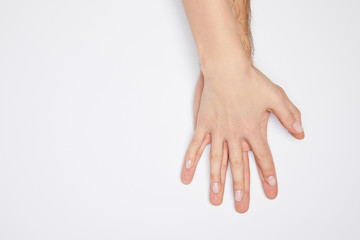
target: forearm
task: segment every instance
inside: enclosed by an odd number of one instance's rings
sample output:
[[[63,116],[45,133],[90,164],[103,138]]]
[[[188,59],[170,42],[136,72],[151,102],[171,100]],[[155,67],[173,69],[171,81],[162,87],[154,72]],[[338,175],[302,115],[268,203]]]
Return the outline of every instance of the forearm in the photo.
[[[231,59],[231,61],[226,64],[230,64],[236,62],[237,65],[248,67],[249,63],[247,55],[242,44],[242,40],[240,34],[240,29],[238,28],[236,20],[232,12],[232,9],[229,0],[183,0],[184,7],[188,18],[195,41],[199,52],[200,62],[203,71],[213,67],[224,60]]]

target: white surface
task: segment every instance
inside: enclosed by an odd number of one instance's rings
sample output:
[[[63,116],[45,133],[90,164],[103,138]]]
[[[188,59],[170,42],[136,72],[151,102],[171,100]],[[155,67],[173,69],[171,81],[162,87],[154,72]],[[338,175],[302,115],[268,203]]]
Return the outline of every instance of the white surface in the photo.
[[[185,150],[192,133],[192,104],[193,90],[199,67],[195,48],[180,0],[139,1],[47,1],[1,0],[0,5],[0,239],[155,239],[166,236],[170,239],[317,239],[359,239],[360,203],[359,182],[360,87],[359,54],[360,30],[359,0],[340,1],[308,0],[303,1],[261,0],[253,1],[253,30],[257,66],[276,82],[284,87],[290,97],[302,111],[306,137],[305,141],[295,141],[273,117],[269,124],[269,139],[277,168],[279,183],[279,197],[274,201],[267,200],[263,194],[257,173],[252,162],[251,202],[249,212],[242,216],[234,211],[229,177],[223,205],[215,208],[208,201],[209,167],[206,152],[200,163],[193,183],[189,187],[180,183],[180,170]]]

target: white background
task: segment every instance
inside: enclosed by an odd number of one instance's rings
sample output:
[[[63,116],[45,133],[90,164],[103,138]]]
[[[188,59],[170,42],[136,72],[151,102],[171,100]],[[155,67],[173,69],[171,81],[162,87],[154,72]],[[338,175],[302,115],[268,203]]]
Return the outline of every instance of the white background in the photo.
[[[294,140],[273,117],[269,123],[269,138],[278,173],[279,193],[277,200],[268,200],[263,193],[252,158],[251,201],[249,212],[242,215],[234,211],[229,174],[223,204],[217,208],[208,203],[209,179],[208,150],[204,154],[192,184],[186,187],[180,183],[180,171],[185,151],[192,133],[192,105],[193,91],[199,68],[196,50],[180,0],[100,1],[61,0],[51,1],[0,0],[0,239],[163,239],[292,239],[359,239],[360,205],[360,155],[360,75],[359,68],[360,46],[360,28],[359,1],[311,0],[298,1],[276,0],[252,0],[255,61],[259,69],[284,88],[292,100],[302,110],[306,139],[302,141]]]

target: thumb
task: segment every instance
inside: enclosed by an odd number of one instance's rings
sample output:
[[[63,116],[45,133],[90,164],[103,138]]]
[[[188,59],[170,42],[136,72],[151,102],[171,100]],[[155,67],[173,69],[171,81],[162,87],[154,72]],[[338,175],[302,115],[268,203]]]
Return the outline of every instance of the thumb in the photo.
[[[279,104],[274,108],[273,107],[272,111],[277,117],[281,123],[295,138],[299,139],[303,139],[304,137],[304,131],[301,122],[301,115],[291,110],[287,105],[288,104]]]

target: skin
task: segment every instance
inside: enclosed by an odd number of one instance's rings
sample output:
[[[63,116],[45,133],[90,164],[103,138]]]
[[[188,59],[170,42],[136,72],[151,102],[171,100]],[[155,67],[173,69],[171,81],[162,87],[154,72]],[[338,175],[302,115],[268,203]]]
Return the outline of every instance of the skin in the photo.
[[[200,58],[201,71],[195,92],[194,107],[195,131],[185,157],[181,177],[183,183],[188,184],[192,181],[197,164],[206,146],[211,143],[210,156],[210,202],[214,205],[222,204],[226,173],[229,161],[233,182],[233,191],[235,203],[235,209],[242,214],[248,210],[250,198],[250,176],[248,151],[252,151],[254,154],[263,188],[266,195],[269,199],[273,199],[277,196],[278,188],[275,169],[267,139],[267,125],[270,113],[274,113],[286,129],[297,139],[304,139],[304,133],[301,126],[301,113],[291,102],[282,89],[271,81],[251,63],[251,37],[249,25],[250,7],[247,0],[232,0],[231,4],[226,0],[183,0],[184,7],[197,45]],[[241,10],[235,9],[242,6]]]
[[[250,0],[230,0],[230,5],[232,9],[233,14],[235,18],[236,22],[238,28],[237,29],[239,33],[242,45],[244,49],[250,63],[252,64],[253,46],[252,37],[250,28],[251,12],[250,4]]]

